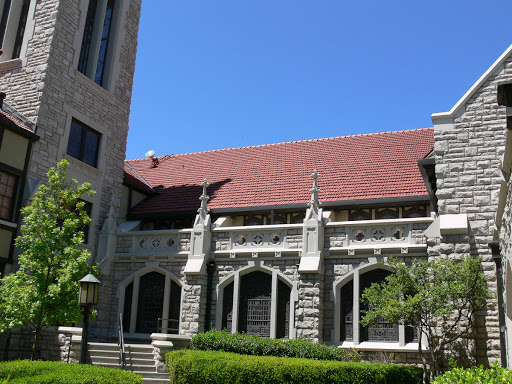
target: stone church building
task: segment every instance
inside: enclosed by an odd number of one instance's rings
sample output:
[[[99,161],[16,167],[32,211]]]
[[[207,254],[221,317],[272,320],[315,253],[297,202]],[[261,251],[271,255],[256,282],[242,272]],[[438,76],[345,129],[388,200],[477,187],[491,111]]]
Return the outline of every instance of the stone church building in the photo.
[[[141,4],[141,0],[0,0],[0,38],[3,52],[0,58],[0,91],[6,94],[2,112],[29,129],[30,151],[18,169],[5,162],[0,145],[0,172],[14,177],[13,188],[0,190],[13,212],[28,201],[49,168],[65,157],[70,163],[69,174],[80,182],[90,181],[98,195],[86,201],[92,220],[85,244],[102,270],[98,315],[93,324],[92,336],[99,341],[116,340],[121,323],[127,340],[149,340],[154,333],[175,342],[211,328],[271,337],[303,338],[347,348],[396,353],[402,362],[415,362],[418,339],[413,329],[383,321],[373,328],[360,326],[362,289],[383,279],[391,272],[383,262],[391,256],[407,259],[470,254],[483,256],[483,268],[496,297],[478,314],[466,355],[480,364],[500,358],[504,365],[512,359],[508,326],[512,326],[510,232],[510,137],[512,96],[507,85],[512,83],[512,46],[502,55],[449,112],[432,114],[433,127],[219,150],[179,155],[153,154],[147,158],[124,161]],[[3,275],[15,269],[16,253],[11,238],[0,243],[0,261]],[[16,233],[20,224],[19,214],[0,219],[0,228]]]

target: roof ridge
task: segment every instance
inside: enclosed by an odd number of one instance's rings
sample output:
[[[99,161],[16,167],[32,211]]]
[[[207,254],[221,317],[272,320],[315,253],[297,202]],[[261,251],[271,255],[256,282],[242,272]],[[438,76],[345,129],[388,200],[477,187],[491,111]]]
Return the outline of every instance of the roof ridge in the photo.
[[[196,154],[234,150],[238,149],[253,148],[282,145],[285,144],[298,143],[320,141],[354,137],[365,136],[381,135],[385,134],[407,132],[415,131],[428,130],[433,129],[433,127],[427,127],[421,128],[399,130],[395,131],[373,132],[331,137],[323,138],[312,139],[296,140],[274,143],[262,144],[247,146],[234,147],[215,149],[208,150],[202,151],[191,152],[180,154],[169,154],[159,157],[159,160],[165,160],[166,158],[173,157],[184,156]],[[144,158],[135,159],[125,160],[126,162],[130,161],[134,161],[147,160]]]

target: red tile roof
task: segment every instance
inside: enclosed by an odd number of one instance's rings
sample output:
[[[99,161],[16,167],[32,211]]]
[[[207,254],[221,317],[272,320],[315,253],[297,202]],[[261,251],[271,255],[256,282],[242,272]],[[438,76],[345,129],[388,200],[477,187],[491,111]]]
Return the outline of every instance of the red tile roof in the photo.
[[[149,194],[155,193],[155,191],[127,161],[125,161],[124,166],[124,174],[125,182],[140,190]]]
[[[206,177],[211,184],[207,190],[210,198],[208,205],[210,209],[276,206],[306,203],[310,200],[312,181],[310,175],[315,168],[319,171],[320,201],[326,205],[330,202],[369,199],[418,197],[428,195],[416,161],[425,157],[433,150],[434,137],[432,128],[358,135],[217,150],[179,155],[167,155],[158,158],[160,162],[156,168],[151,168],[151,159],[138,159],[126,161],[159,193],[144,201],[132,210],[132,214],[150,214],[194,210],[199,207],[201,191],[200,183]]]
[[[9,121],[14,124],[18,127],[31,133],[34,133],[34,131],[25,124],[8,113],[0,109],[0,118],[3,118]]]

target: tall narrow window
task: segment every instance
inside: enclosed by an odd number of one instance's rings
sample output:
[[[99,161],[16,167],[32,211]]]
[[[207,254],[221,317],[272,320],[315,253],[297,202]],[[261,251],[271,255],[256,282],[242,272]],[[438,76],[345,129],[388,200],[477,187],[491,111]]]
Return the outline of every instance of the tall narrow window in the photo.
[[[19,58],[20,56],[25,30],[26,25],[27,21],[29,8],[30,4],[30,0],[23,0],[23,3],[20,16],[19,23],[17,29],[13,51],[12,58]]]
[[[100,86],[104,86],[107,68],[110,66],[108,62],[110,59],[112,29],[115,22],[116,6],[118,6],[115,0],[90,0],[87,11],[83,36],[78,65],[78,71],[84,74]]]
[[[0,11],[2,12],[0,20],[0,42],[3,53],[0,61],[4,61],[20,57],[25,34],[31,1],[32,0],[18,0],[14,1],[10,0],[0,0]]]
[[[173,334],[179,334],[179,325],[181,310],[180,312],[181,302],[181,287],[175,282],[171,280],[171,289],[169,301],[169,305],[168,320],[167,329],[162,331],[166,333]]]
[[[232,333],[233,298],[233,290],[235,284],[231,283],[224,288],[223,306],[222,321],[222,329],[226,329],[228,333]]]
[[[350,281],[342,287],[340,292],[341,308],[341,312],[340,316],[341,318],[340,327],[341,325],[340,333],[341,337],[341,341],[353,341],[353,281]]]
[[[11,0],[5,0],[3,5],[2,14],[0,21],[0,43],[3,48],[4,42],[4,41],[7,25],[11,3]]]
[[[111,28],[115,1],[113,0],[108,0],[104,21],[101,37],[100,47],[97,64],[96,71],[95,80],[96,84],[101,86],[103,82],[104,69],[106,64],[108,46]]]
[[[90,0],[85,22],[85,27],[82,42],[79,61],[78,67],[78,71],[86,75],[87,66],[89,55],[91,48],[92,39],[94,30],[94,23],[96,16],[98,0]]]

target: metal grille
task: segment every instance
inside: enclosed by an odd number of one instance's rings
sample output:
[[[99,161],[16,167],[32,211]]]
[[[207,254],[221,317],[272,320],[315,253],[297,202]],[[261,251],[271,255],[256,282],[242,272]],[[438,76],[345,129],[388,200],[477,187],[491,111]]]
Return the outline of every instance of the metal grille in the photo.
[[[390,324],[386,322],[384,318],[378,318],[376,326],[372,327],[368,327],[368,340],[375,341],[398,341],[398,324]]]
[[[271,303],[271,289],[272,275],[257,271],[243,276],[241,280],[240,289],[240,300],[238,330],[244,332],[250,335],[260,335],[266,337],[270,337]]]
[[[361,328],[362,332],[362,340],[369,341],[379,341],[394,342],[398,341],[398,325],[388,323],[381,317],[377,322],[376,326],[364,327]],[[378,283],[383,281],[391,272],[382,269],[378,269],[366,273],[361,276],[360,285],[360,298],[362,295],[363,291],[373,283]],[[364,310],[369,307],[365,305],[361,305],[361,309]]]
[[[265,337],[270,337],[271,302],[271,298],[262,296],[257,298],[247,300],[247,326],[246,333],[249,335],[259,335]]]

